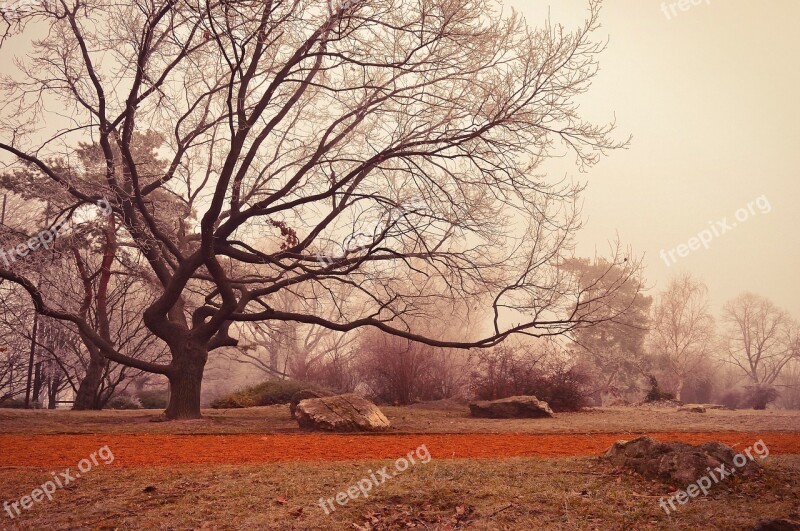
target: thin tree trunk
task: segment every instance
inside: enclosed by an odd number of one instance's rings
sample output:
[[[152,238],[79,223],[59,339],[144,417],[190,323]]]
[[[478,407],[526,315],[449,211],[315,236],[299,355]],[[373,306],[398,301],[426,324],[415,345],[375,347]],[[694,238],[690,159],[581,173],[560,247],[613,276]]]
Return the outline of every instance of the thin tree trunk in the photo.
[[[84,298],[80,313],[83,318],[87,318],[93,299],[97,302],[96,315],[99,333],[108,343],[113,343],[110,331],[108,301],[108,288],[111,277],[111,269],[116,251],[116,231],[113,215],[109,215],[104,233],[106,241],[104,248],[104,253],[98,280],[96,297],[94,297],[91,274],[76,248],[72,251],[83,283],[84,291]],[[101,393],[100,389],[106,364],[106,360],[101,351],[87,338],[82,335],[83,342],[89,352],[90,359],[85,375],[80,384],[73,407],[74,410],[100,410],[105,403],[101,398]]]
[[[35,364],[34,381],[32,391],[32,403],[37,409],[40,405],[40,398],[43,381],[42,366],[42,362],[40,361]]]
[[[684,376],[680,376],[678,380],[677,386],[676,389],[675,397],[677,401],[681,401],[682,399],[682,394],[685,382]]]

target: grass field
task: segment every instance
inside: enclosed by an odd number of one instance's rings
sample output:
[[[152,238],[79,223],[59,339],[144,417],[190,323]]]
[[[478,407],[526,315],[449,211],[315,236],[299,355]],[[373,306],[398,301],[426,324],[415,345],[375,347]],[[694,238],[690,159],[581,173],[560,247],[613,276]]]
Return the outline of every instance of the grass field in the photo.
[[[674,409],[602,408],[576,413],[559,413],[555,418],[537,419],[484,419],[470,417],[467,406],[447,403],[444,407],[429,406],[393,407],[382,405],[381,409],[392,423],[391,433],[626,433],[692,431],[698,432],[731,431],[755,432],[760,431],[800,431],[800,411],[709,410],[704,414],[678,412]],[[288,406],[277,405],[242,409],[220,410],[211,409],[203,410],[204,419],[191,421],[153,422],[161,411],[145,410],[78,412],[59,410],[43,410],[39,411],[0,409],[0,433],[36,434],[57,433],[160,433],[181,434],[300,433],[297,423],[289,417]]]
[[[322,529],[326,530],[363,529],[751,529],[760,518],[797,518],[800,511],[800,455],[775,452],[764,461],[765,472],[751,482],[732,477],[714,486],[708,496],[695,498],[668,516],[658,503],[676,489],[614,468],[597,457],[518,457],[463,459],[444,454],[436,438],[470,439],[469,434],[524,434],[533,444],[552,445],[563,435],[565,440],[577,440],[590,434],[662,433],[691,440],[699,432],[718,432],[745,446],[761,433],[800,441],[800,415],[785,412],[710,411],[704,415],[671,411],[612,408],[534,420],[493,420],[468,418],[465,407],[441,407],[385,408],[396,435],[352,438],[321,435],[313,449],[294,448],[298,454],[292,462],[223,463],[224,447],[204,464],[182,464],[175,453],[178,443],[160,442],[147,448],[157,459],[125,464],[125,446],[118,447],[119,461],[100,465],[14,519],[3,513],[0,529],[182,529]],[[114,440],[153,441],[168,434],[229,434],[225,444],[237,445],[237,434],[272,434],[265,444],[300,436],[285,406],[208,412],[203,420],[176,423],[152,422],[155,411],[88,412],[0,410],[0,500],[16,501],[71,464],[88,449]],[[405,455],[405,449],[429,439],[432,458],[426,463],[419,462],[347,503],[326,515],[319,503],[320,498],[333,498],[384,466],[393,471],[394,459],[347,459],[367,447],[409,439],[385,455]],[[488,453],[503,453],[502,441],[523,436],[500,436]],[[31,440],[27,447],[11,446],[9,440]],[[69,446],[80,439],[88,442],[71,450]],[[203,455],[203,444],[195,444],[198,457]],[[208,439],[191,437],[197,443]],[[336,460],[325,460],[333,452]]]

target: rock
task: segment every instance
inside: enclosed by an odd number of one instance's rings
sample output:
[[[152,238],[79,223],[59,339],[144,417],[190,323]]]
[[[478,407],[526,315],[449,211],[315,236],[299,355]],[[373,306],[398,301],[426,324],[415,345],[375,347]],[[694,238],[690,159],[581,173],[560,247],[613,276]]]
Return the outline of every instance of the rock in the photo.
[[[290,399],[290,413],[292,419],[296,419],[296,408],[300,401],[313,398],[318,398],[334,396],[334,393],[322,390],[307,389],[296,392]]]
[[[784,519],[767,519],[763,520],[760,520],[753,529],[753,531],[795,531],[800,530],[800,522]]]
[[[707,442],[696,446],[681,442],[660,442],[645,436],[629,441],[617,441],[604,455],[612,464],[632,469],[648,479],[656,479],[664,482],[683,487],[709,474],[708,468],[714,469],[724,464],[727,470],[735,470],[735,477],[750,477],[760,470],[761,465],[748,458],[742,467],[737,467],[733,459],[738,453],[727,445],[717,442]]]
[[[299,402],[296,409],[296,417],[300,427],[304,429],[342,432],[365,431],[382,431],[387,429],[391,426],[389,421],[376,405],[361,396],[354,394],[344,394],[335,396],[306,399]]]
[[[478,401],[469,404],[472,417],[491,418],[540,418],[553,417],[554,413],[546,402],[538,400],[535,396],[516,396],[492,401]]]
[[[678,408],[678,411],[681,412],[683,411],[697,413],[705,413],[706,409],[703,405],[695,404],[688,404]]]

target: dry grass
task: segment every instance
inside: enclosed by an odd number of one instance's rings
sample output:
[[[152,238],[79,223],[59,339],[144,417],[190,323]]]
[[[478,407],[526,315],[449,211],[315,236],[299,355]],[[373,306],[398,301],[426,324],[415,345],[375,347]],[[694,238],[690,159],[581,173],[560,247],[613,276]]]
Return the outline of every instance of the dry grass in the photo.
[[[762,517],[800,517],[799,456],[769,456],[766,475],[751,484],[732,479],[716,486],[708,497],[694,500],[669,517],[658,505],[658,499],[672,489],[630,474],[623,474],[592,458],[516,458],[492,460],[435,459],[426,465],[419,465],[374,489],[369,498],[355,500],[327,516],[317,504],[320,497],[332,497],[390,461],[300,462],[248,465],[99,467],[14,521],[0,512],[0,529],[249,529],[357,529],[400,529],[413,524],[418,529],[748,529]],[[465,406],[438,409],[426,407],[384,408],[397,433],[583,433],[685,431],[798,431],[800,413],[772,411],[713,411],[703,414],[612,408],[534,420],[494,420],[469,418]],[[0,410],[0,433],[290,433],[299,431],[284,405],[244,410],[208,410],[203,420],[172,423],[150,422],[158,411],[114,411],[92,412]],[[50,478],[51,469],[28,467],[0,468],[0,501],[19,499]]]
[[[375,488],[368,499],[359,498],[327,516],[318,505],[319,497],[331,497],[391,461],[367,461],[336,463],[300,463],[236,466],[152,468],[96,468],[78,481],[73,488],[56,492],[52,501],[45,501],[13,522],[4,515],[0,523],[1,529],[219,529],[308,529],[345,530],[371,523],[371,529],[397,529],[414,522],[419,529],[712,529],[749,529],[759,518],[796,516],[800,508],[800,487],[795,479],[800,471],[800,456],[767,458],[765,476],[750,484],[731,479],[716,486],[707,497],[694,500],[669,517],[658,505],[659,496],[670,493],[668,487],[619,472],[595,459],[436,460],[419,465]],[[48,469],[0,469],[0,490],[7,499],[20,497],[50,477]]]
[[[633,433],[671,431],[694,431],[699,432],[732,431],[754,432],[765,431],[799,431],[800,411],[709,410],[705,415],[671,410],[653,410],[630,408],[606,408],[577,413],[562,413],[551,419],[481,419],[469,417],[467,406],[434,409],[419,407],[382,407],[393,426],[391,433]],[[174,422],[150,422],[161,412],[153,410],[84,412],[58,411],[35,411],[0,409],[0,433],[29,434],[62,433],[160,433],[183,434],[282,433],[299,433],[298,424],[289,417],[288,406],[275,406],[227,410],[204,410],[202,420]]]

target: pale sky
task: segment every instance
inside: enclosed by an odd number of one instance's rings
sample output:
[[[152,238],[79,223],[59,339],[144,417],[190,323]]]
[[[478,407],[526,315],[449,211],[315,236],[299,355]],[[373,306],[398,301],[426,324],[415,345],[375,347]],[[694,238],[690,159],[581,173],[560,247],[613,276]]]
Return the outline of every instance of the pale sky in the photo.
[[[800,104],[796,103],[800,79],[800,42],[796,26],[800,16],[800,2],[789,0],[754,2],[750,0],[707,0],[682,12],[668,19],[659,0],[608,0],[603,7],[598,37],[610,41],[600,60],[601,70],[584,102],[585,115],[601,123],[616,117],[621,139],[632,133],[633,140],[629,150],[614,152],[583,177],[561,160],[552,166],[560,173],[589,182],[583,211],[588,223],[579,237],[579,251],[585,255],[608,251],[607,241],[617,238],[645,257],[646,279],[659,290],[673,273],[685,269],[708,283],[713,309],[746,290],[765,295],[800,319],[800,248],[796,231],[800,224]],[[673,249],[709,227],[709,222],[726,218],[731,226],[738,209],[765,195],[772,211],[763,215],[754,205],[755,214],[711,242],[709,249],[694,250],[668,268],[659,251]],[[535,26],[550,12],[552,20],[574,27],[585,18],[587,0],[508,0]]]

